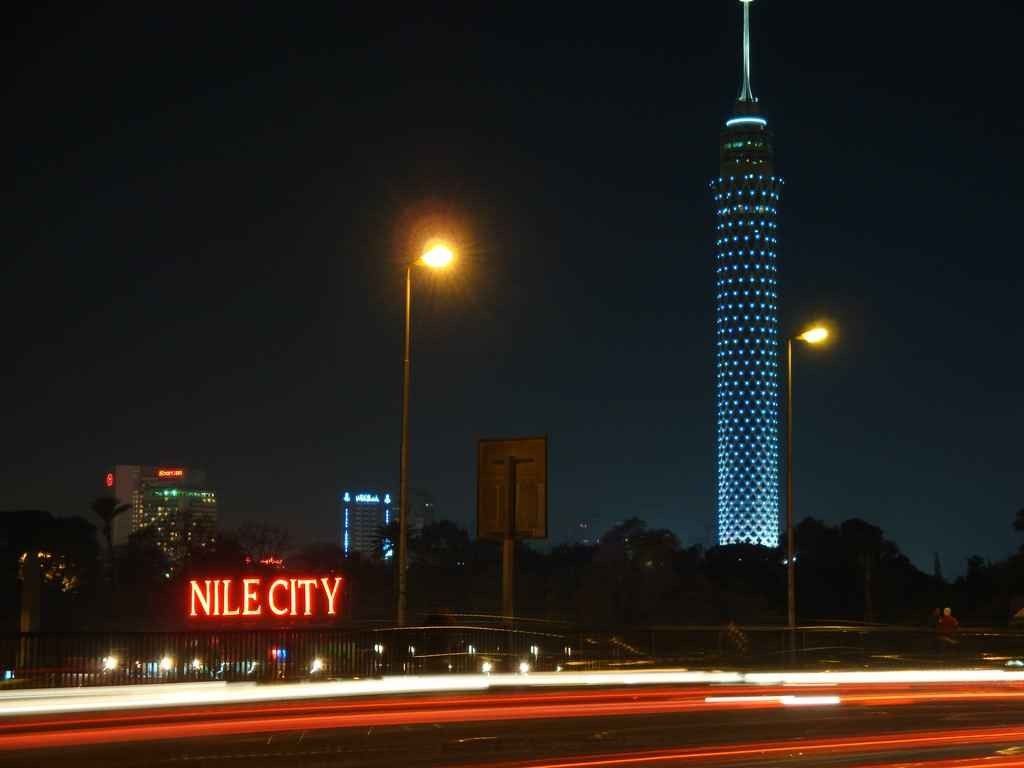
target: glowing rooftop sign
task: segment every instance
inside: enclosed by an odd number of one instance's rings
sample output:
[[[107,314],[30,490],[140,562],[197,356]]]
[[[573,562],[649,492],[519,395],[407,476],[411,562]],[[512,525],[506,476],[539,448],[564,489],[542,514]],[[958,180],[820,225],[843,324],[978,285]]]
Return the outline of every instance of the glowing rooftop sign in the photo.
[[[740,117],[732,118],[726,121],[726,127],[730,127],[746,125],[756,125],[764,128],[767,124],[767,122],[764,118],[749,116],[747,117]]]
[[[365,493],[360,493],[355,496],[355,501],[358,503],[380,503],[379,495],[375,494]]]
[[[338,615],[343,578],[339,576],[276,578],[266,581],[261,577],[214,579],[192,579],[189,583],[189,616],[194,618],[203,617],[258,617],[263,616],[286,617],[318,617]]]
[[[182,478],[184,475],[184,469],[180,468],[158,468],[156,471],[156,478]]]

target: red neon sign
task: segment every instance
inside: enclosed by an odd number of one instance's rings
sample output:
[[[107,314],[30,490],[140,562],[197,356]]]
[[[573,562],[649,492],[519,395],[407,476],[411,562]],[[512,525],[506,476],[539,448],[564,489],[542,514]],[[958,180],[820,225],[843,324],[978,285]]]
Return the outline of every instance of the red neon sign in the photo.
[[[180,468],[158,468],[156,471],[157,478],[182,478],[184,475],[184,469]]]
[[[108,488],[112,488],[114,485],[114,474],[111,472],[107,472],[105,478],[105,486]]]
[[[191,579],[189,585],[189,617],[256,617],[265,615],[298,617],[337,616],[341,594],[342,576],[308,577],[278,578],[265,581],[261,576],[230,579]]]

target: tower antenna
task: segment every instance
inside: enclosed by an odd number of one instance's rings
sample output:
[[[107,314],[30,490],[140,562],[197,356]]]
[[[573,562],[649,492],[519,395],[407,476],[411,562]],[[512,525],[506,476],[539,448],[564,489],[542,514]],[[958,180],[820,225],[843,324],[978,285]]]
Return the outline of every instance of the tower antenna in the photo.
[[[750,5],[754,0],[739,0],[743,6],[743,76],[742,85],[738,100],[742,102],[756,102],[757,100],[752,93],[750,72],[751,68],[750,59],[750,28],[749,19]]]

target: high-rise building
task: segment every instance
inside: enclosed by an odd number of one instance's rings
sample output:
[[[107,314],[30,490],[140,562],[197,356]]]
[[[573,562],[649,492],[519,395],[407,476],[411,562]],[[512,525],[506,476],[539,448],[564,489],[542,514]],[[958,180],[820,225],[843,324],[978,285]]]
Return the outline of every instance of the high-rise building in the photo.
[[[130,505],[131,509],[113,520],[113,541],[115,545],[126,544],[132,534],[147,529],[153,533],[156,543],[172,561],[180,559],[191,547],[204,548],[211,545],[215,539],[217,520],[217,505],[216,492],[206,483],[205,471],[181,467],[118,465],[104,477],[107,492],[113,494],[120,503]]]
[[[356,553],[368,557],[376,555],[381,528],[398,519],[397,505],[390,492],[374,490],[350,491],[346,490],[341,493],[341,545],[346,556]],[[392,549],[388,542],[384,542],[383,550],[386,558],[391,556]]]
[[[376,490],[350,491],[346,490],[341,493],[341,544],[345,554],[359,553],[366,557],[377,554],[381,527],[399,521],[400,517],[397,497],[393,497],[390,492]],[[424,526],[434,521],[435,505],[432,497],[427,491],[412,489],[410,493],[409,536],[419,535]],[[384,557],[389,560],[393,555],[393,546],[397,543],[384,540],[382,548]]]
[[[720,170],[710,186],[715,206],[716,392],[716,527],[718,544],[751,543],[777,547],[779,539],[780,471],[779,403],[780,395],[777,218],[783,182],[775,173],[772,134],[751,86],[750,25],[750,0],[740,0],[743,6],[742,84],[735,106],[720,134]]]

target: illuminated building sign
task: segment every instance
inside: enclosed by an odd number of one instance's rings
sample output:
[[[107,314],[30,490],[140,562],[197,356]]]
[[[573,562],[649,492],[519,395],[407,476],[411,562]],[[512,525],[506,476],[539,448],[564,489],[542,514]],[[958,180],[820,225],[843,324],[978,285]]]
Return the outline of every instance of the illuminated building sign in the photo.
[[[303,577],[264,579],[260,577],[217,579],[191,579],[189,585],[189,617],[314,617],[337,616],[340,606],[342,576],[324,577]]]
[[[184,469],[178,468],[158,468],[156,471],[156,478],[182,478],[184,475]]]
[[[356,503],[371,503],[375,504],[380,503],[379,495],[375,494],[365,493],[360,493],[355,496]]]
[[[114,474],[111,472],[107,472],[105,478],[105,486],[108,488],[112,488],[114,485]]]

